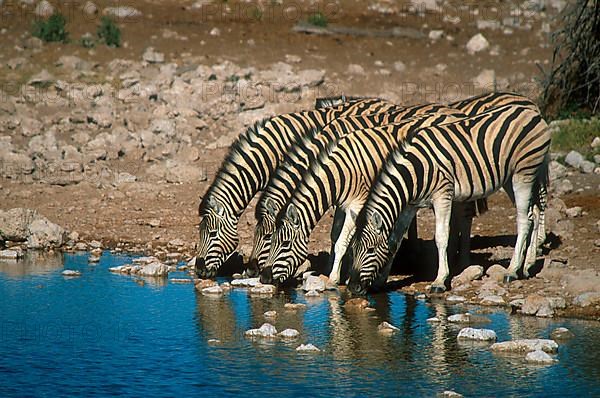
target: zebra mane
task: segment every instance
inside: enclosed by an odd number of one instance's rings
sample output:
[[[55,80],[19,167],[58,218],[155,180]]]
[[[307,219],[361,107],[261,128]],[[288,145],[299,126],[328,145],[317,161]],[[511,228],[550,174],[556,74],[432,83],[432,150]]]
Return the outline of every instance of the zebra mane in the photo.
[[[239,154],[246,151],[252,141],[258,134],[260,129],[264,128],[267,122],[271,120],[273,117],[268,117],[254,123],[231,144],[230,148],[219,169],[212,183],[202,198],[198,210],[200,216],[207,209],[208,199],[213,193],[219,189],[220,182],[223,178],[223,176],[235,157],[239,156]]]
[[[369,97],[354,96],[350,96],[340,95],[341,96],[326,97],[316,98],[315,103],[315,109],[332,107],[336,107],[348,102],[353,101],[369,98]]]

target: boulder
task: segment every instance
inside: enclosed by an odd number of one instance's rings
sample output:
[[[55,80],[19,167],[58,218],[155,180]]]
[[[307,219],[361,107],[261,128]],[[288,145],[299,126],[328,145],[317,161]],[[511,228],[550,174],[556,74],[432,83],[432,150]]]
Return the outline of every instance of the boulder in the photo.
[[[451,285],[453,289],[457,286],[465,284],[480,278],[483,274],[483,267],[478,265],[473,265],[468,267],[464,270],[458,275],[452,278]]]
[[[234,287],[254,287],[260,285],[260,283],[259,278],[246,278],[244,279],[236,279],[231,281],[231,286]]]
[[[34,13],[35,15],[40,17],[45,18],[49,17],[54,13],[55,9],[47,0],[41,0],[43,1],[39,2],[35,8]]]
[[[492,330],[488,329],[484,329],[468,328],[470,327],[461,329],[457,337],[459,339],[483,341],[496,341],[497,337],[496,333]]]
[[[480,303],[481,305],[494,306],[501,306],[506,304],[505,300],[500,296],[496,295],[489,295],[483,297]]]
[[[320,277],[308,274],[305,277],[303,281],[302,289],[306,292],[314,290],[314,291],[323,292],[326,288],[326,284],[324,280]]]
[[[464,296],[454,295],[448,295],[450,296],[446,297],[446,301],[447,301],[451,303],[461,303],[466,301],[466,299]]]
[[[255,338],[277,338],[277,332],[276,328],[272,325],[268,323],[264,323],[260,328],[256,329],[251,329],[246,331],[245,334],[246,337]]]
[[[68,277],[77,277],[82,275],[80,271],[74,270],[67,270],[69,269],[62,271],[61,275]]]
[[[567,179],[563,179],[558,181],[553,185],[554,191],[558,196],[566,195],[574,191],[574,187],[571,181]]]
[[[288,328],[277,334],[282,339],[294,339],[298,337],[299,336],[299,332],[298,331],[294,329]]]
[[[224,291],[222,287],[218,285],[214,285],[212,286],[203,288],[201,291],[204,295],[220,295],[224,293]]]
[[[503,353],[525,353],[538,350],[541,350],[547,353],[556,353],[558,350],[558,344],[554,340],[546,339],[521,339],[517,340],[495,343],[490,347],[492,351]]]
[[[471,321],[471,316],[468,312],[463,314],[456,314],[452,315],[447,318],[448,321],[454,323],[470,323]]]
[[[576,151],[572,150],[566,155],[565,159],[565,163],[570,166],[574,168],[579,169],[581,164],[585,159],[583,155]]]
[[[463,398],[463,395],[456,392],[450,390],[446,390],[441,393],[437,394],[437,397],[440,398]]]
[[[34,210],[21,208],[16,208],[5,211],[0,210],[0,236],[1,240],[19,241],[17,242],[26,241],[29,235],[29,227],[33,221],[39,217],[38,213]]]
[[[249,291],[250,294],[259,295],[272,295],[276,293],[277,292],[277,288],[273,285],[265,284],[260,284],[258,285],[250,288]]]
[[[581,307],[588,307],[588,306],[600,304],[600,292],[586,292],[579,295],[573,300],[573,304],[574,304]]]
[[[23,253],[21,249],[6,249],[4,250],[0,250],[0,259],[3,259],[16,260],[22,257],[23,257]]]
[[[40,216],[29,225],[27,243],[28,248],[33,249],[37,249],[54,248],[62,246],[66,237],[66,231],[58,225],[53,223],[41,216]]]
[[[533,294],[526,297],[521,308],[521,313],[528,315],[535,315],[539,317],[552,317],[554,313],[551,301],[546,297],[537,294]]]
[[[138,272],[139,275],[143,276],[158,277],[167,276],[169,271],[169,267],[167,265],[157,261],[156,261],[143,266]]]
[[[570,339],[575,337],[575,335],[568,329],[564,327],[558,327],[552,331],[550,335],[551,339],[556,340],[565,340]]]
[[[552,160],[549,164],[549,175],[550,181],[554,181],[553,182],[565,177],[567,174],[567,167],[566,167],[560,163],[554,160]]]
[[[530,352],[526,354],[525,360],[530,363],[543,364],[551,364],[556,362],[558,361],[547,353],[541,350],[536,350]]]
[[[491,279],[497,282],[498,282],[502,281],[507,272],[506,268],[499,264],[494,264],[488,268],[485,273]]]

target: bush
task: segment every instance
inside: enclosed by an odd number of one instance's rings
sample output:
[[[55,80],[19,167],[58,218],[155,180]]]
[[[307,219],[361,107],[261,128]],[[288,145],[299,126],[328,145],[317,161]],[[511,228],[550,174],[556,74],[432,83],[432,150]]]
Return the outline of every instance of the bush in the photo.
[[[542,109],[549,117],[581,110],[593,114],[600,112],[600,39],[600,0],[578,0],[567,7],[562,14],[561,27],[558,31],[554,32],[552,37],[555,44],[551,70],[544,76],[543,85],[543,92],[540,99]]]
[[[319,12],[315,12],[317,13],[311,14],[308,18],[308,23],[315,26],[321,27],[325,27],[328,25],[328,21],[326,16]]]
[[[65,43],[68,42],[68,33],[65,28],[66,21],[63,15],[59,13],[55,13],[46,20],[44,21],[41,20],[34,23],[32,35],[41,39],[46,42],[61,42]]]
[[[104,16],[101,19],[101,23],[97,30],[97,34],[100,40],[104,42],[107,45],[113,47],[120,47],[121,41],[121,32],[118,26],[114,22],[111,18]]]
[[[600,148],[592,149],[590,145],[593,139],[597,136],[600,129],[600,119],[594,118],[590,119],[571,119],[567,122],[561,123],[559,129],[552,136],[552,150],[566,152],[572,150],[576,150],[590,158],[594,155],[600,154]]]

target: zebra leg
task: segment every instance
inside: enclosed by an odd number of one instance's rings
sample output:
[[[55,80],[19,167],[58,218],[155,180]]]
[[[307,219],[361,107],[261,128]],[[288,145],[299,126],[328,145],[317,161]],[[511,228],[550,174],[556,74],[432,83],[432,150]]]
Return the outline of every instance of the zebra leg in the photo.
[[[533,207],[533,227],[528,241],[527,252],[524,265],[523,274],[525,277],[529,277],[529,271],[531,267],[535,264],[537,258],[538,244],[538,236],[539,224],[540,210],[537,205]]]
[[[531,204],[532,194],[532,182],[519,181],[515,175],[512,180],[512,191],[514,195],[514,200],[517,211],[517,236],[514,253],[507,271],[507,275],[503,278],[505,282],[510,282],[518,278],[517,273],[523,263],[526,247],[533,224],[533,213]]]
[[[330,269],[332,269],[335,257],[335,245],[339,238],[343,228],[345,222],[346,214],[345,210],[339,206],[334,207],[334,214],[333,221],[330,234],[331,245],[330,249],[329,264]]]
[[[333,245],[333,251],[331,255],[333,258],[333,263],[331,272],[329,276],[330,281],[335,284],[339,284],[340,281],[341,267],[342,260],[351,239],[355,231],[355,219],[356,213],[350,208],[348,208],[345,213],[344,222],[337,239]]]
[[[458,266],[461,270],[469,266],[470,266],[470,249],[471,251],[470,241],[473,217],[474,218],[476,202],[463,203],[463,213],[461,218],[458,223],[458,231],[460,234],[460,238],[458,252]]]
[[[435,232],[435,240],[438,252],[438,274],[430,289],[430,293],[443,293],[446,289],[445,282],[449,275],[449,271],[447,255],[447,251],[449,236],[449,232],[452,209],[452,193],[446,193],[448,194],[443,194],[433,200],[433,206],[435,214],[435,221],[436,225]]]
[[[539,192],[539,214],[538,219],[537,242],[537,247],[538,255],[542,255],[542,247],[546,240],[545,215],[545,210],[547,203],[547,189],[545,186],[541,186]]]

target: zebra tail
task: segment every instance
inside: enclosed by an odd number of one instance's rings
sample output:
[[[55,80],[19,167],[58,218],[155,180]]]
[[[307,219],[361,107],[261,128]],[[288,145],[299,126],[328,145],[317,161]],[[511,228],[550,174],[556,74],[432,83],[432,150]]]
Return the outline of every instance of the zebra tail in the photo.
[[[538,170],[536,178],[536,186],[534,190],[533,204],[538,206],[545,207],[546,196],[548,188],[550,183],[549,172],[550,155],[548,151],[544,157],[543,163]]]
[[[488,211],[488,205],[487,198],[483,198],[475,201],[475,214],[476,216],[480,216]]]

